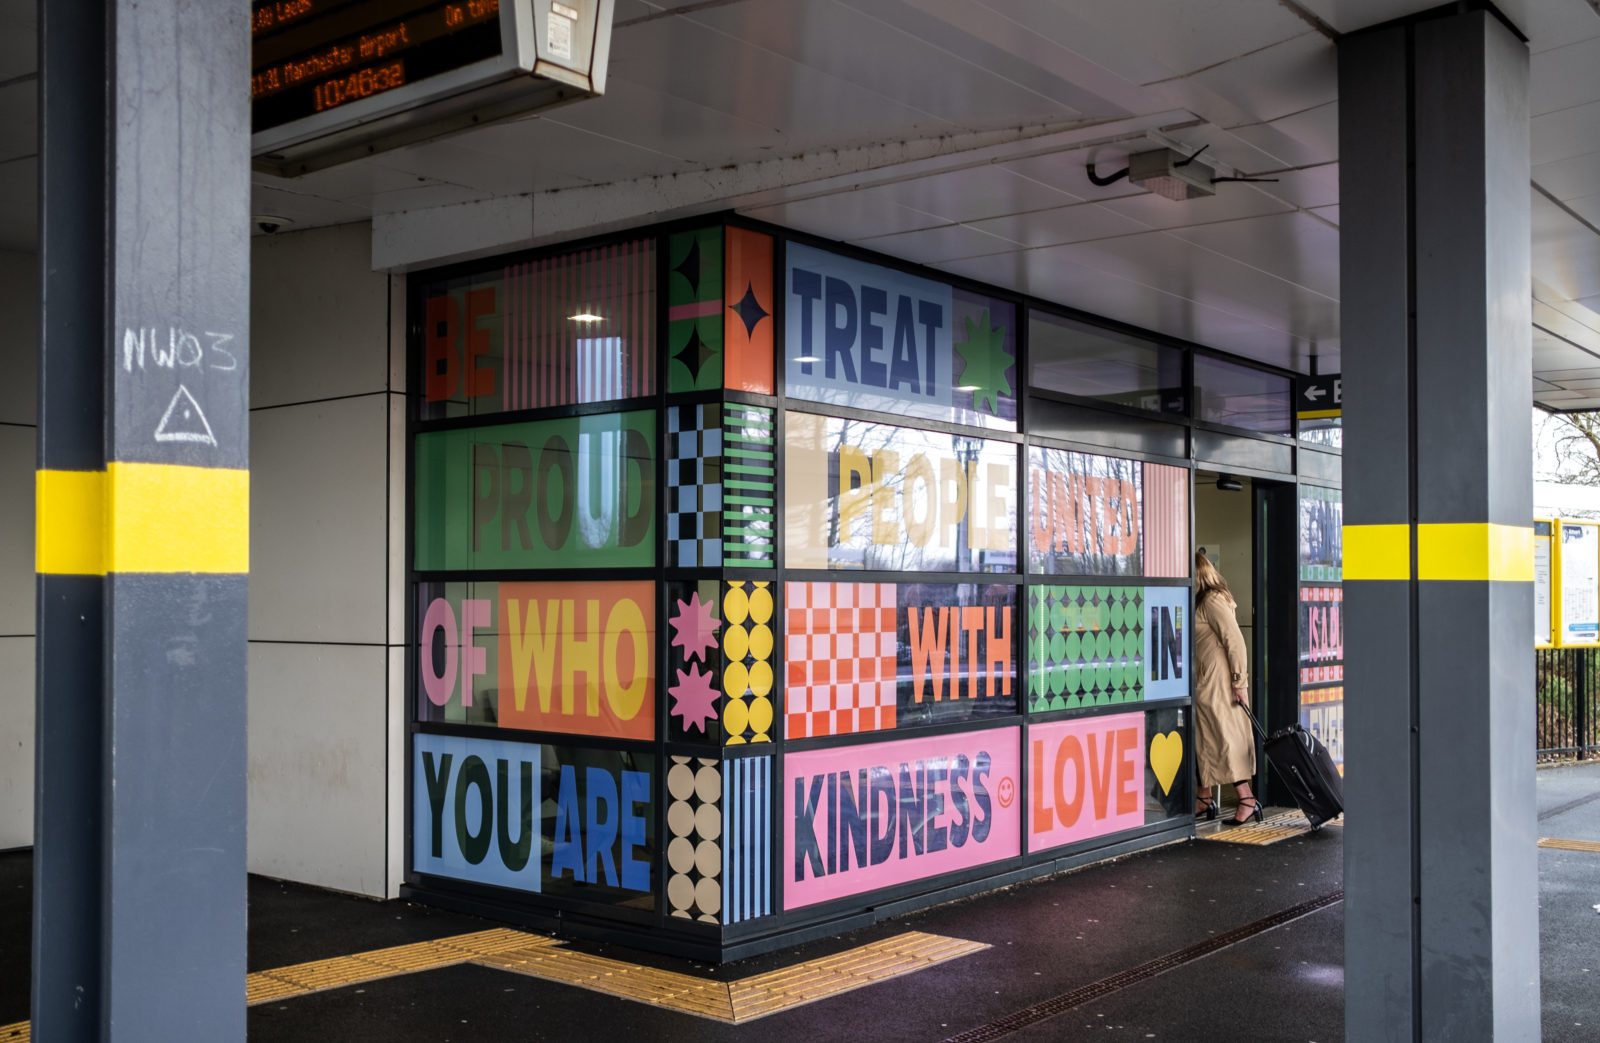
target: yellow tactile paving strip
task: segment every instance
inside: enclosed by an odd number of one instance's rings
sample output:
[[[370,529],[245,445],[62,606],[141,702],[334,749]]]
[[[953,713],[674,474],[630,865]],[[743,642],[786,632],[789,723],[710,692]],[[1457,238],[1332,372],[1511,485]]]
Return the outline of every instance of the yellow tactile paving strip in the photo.
[[[1227,826],[1214,832],[1202,835],[1202,839],[1249,845],[1267,845],[1307,833],[1311,830],[1308,819],[1299,811],[1290,811],[1266,817],[1265,821],[1238,826]],[[1343,825],[1342,816],[1324,824],[1324,828]]]
[[[467,963],[513,972],[733,1024],[737,1024],[916,971],[990,947],[986,944],[919,932],[908,932],[844,952],[728,983],[568,950],[556,939],[502,928],[299,964],[247,975],[248,1006],[405,974]],[[0,1043],[30,1043],[30,1022],[0,1026]]]
[[[1600,853],[1600,842],[1541,837],[1538,841],[1538,846],[1544,848],[1550,848],[1574,851],[1593,852]],[[0,1032],[0,1041],[5,1039],[3,1032]]]

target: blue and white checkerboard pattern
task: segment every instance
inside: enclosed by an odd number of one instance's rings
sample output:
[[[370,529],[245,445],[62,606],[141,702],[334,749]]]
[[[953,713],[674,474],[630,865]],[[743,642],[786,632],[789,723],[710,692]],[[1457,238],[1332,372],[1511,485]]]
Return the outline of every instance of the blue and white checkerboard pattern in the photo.
[[[722,516],[722,449],[721,404],[674,406],[668,409],[667,510],[668,564],[675,566],[720,566],[723,562]]]

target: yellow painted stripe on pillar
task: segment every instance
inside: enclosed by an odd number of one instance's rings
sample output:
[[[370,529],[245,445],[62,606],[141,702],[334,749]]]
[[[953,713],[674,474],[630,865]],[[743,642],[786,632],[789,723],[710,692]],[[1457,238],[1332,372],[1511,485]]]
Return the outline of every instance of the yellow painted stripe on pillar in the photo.
[[[104,472],[39,471],[36,480],[36,569],[46,574],[167,573],[235,574],[249,572],[249,472],[245,470],[113,461]]]
[[[1418,525],[1418,573],[1421,580],[1531,582],[1533,578],[1533,530],[1531,526],[1480,523],[1434,523]]]
[[[105,473],[98,471],[41,470],[36,472],[35,511],[36,570],[40,573],[58,575],[102,575],[106,572],[104,535],[106,520],[104,497]]]
[[[1407,580],[1411,579],[1410,562],[1410,526],[1406,524],[1381,524],[1377,525],[1346,525],[1343,529],[1343,579],[1348,580]]]

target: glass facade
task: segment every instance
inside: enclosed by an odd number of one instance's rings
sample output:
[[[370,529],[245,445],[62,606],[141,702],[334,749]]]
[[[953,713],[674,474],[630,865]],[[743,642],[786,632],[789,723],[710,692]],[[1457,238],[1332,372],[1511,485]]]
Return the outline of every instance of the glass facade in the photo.
[[[1292,434],[1292,384],[1290,378],[1209,357],[1197,355],[1194,359],[1194,391],[1198,404],[1197,418],[1255,432],[1286,435]]]
[[[564,908],[637,930],[643,944],[690,938],[731,945],[990,873],[1048,864],[1065,853],[1189,830],[1192,760],[1189,717],[1191,468],[1182,458],[1051,444],[1028,435],[1026,370],[1036,389],[1184,417],[1184,351],[1036,312],[1017,301],[749,229],[711,225],[628,236],[612,244],[490,261],[412,277],[411,775],[410,889]],[[1203,418],[1273,433],[1273,375],[1195,359]]]

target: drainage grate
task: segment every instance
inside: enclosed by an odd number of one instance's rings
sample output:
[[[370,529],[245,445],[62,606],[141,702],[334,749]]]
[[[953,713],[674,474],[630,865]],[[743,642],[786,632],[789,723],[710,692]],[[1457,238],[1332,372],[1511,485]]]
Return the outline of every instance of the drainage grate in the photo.
[[[943,1043],[986,1043],[1061,1014],[1087,1003],[1194,961],[1212,953],[1341,901],[1345,893],[1340,889],[1257,921],[1084,986],[949,1038]]]

